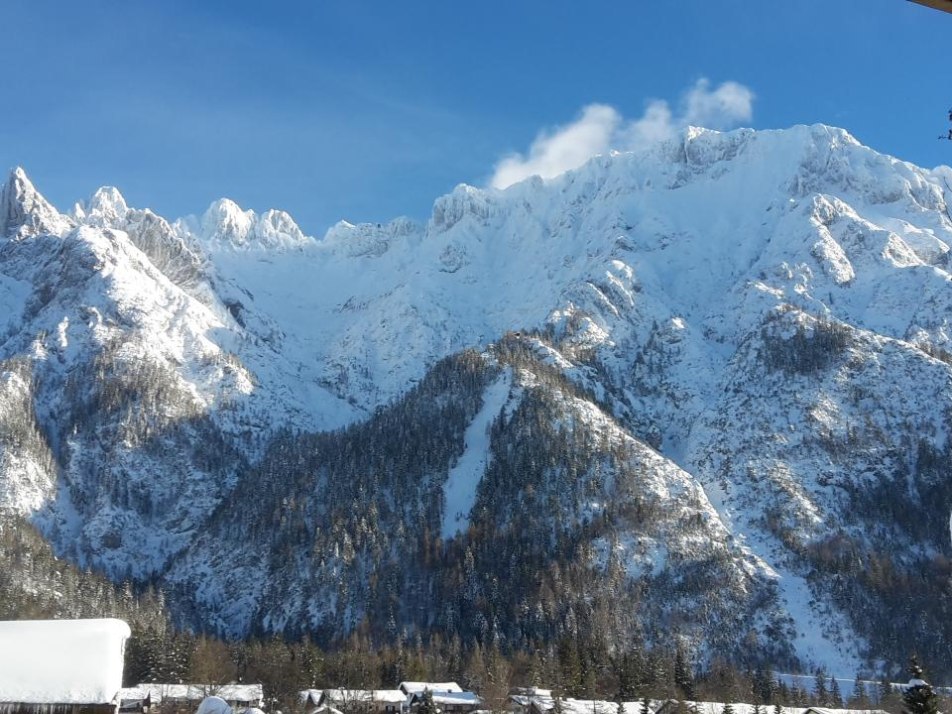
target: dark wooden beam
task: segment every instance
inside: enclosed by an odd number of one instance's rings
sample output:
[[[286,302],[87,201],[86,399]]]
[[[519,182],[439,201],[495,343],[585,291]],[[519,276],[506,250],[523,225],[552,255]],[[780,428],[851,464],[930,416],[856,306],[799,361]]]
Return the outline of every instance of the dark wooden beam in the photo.
[[[952,13],[952,0],[909,0],[912,2],[939,10]]]

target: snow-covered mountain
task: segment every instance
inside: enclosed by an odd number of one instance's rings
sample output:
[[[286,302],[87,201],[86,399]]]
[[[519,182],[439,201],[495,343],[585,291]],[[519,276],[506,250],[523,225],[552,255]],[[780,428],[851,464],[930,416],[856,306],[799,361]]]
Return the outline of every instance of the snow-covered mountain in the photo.
[[[0,508],[32,519],[60,553],[119,578],[153,579],[167,587],[182,616],[227,633],[308,631],[331,641],[360,626],[381,634],[433,627],[522,647],[567,636],[629,642],[676,639],[705,653],[787,664],[822,664],[837,675],[904,659],[913,646],[943,672],[939,656],[952,633],[947,607],[952,411],[951,169],[924,170],[864,147],[842,129],[817,126],[724,133],[695,129],[643,152],[601,156],[554,180],[530,179],[502,191],[461,186],[436,201],[428,223],[337,224],[320,239],[308,237],[284,211],[254,214],[223,198],[201,216],[168,221],[106,187],[62,215],[16,169],[0,194]]]

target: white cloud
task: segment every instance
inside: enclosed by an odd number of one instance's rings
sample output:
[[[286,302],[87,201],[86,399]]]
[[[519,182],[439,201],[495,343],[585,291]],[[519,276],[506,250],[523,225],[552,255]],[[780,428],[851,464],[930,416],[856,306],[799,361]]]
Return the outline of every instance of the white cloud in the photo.
[[[577,120],[550,133],[541,132],[530,146],[528,158],[518,153],[504,158],[496,165],[491,185],[497,188],[503,188],[533,175],[538,175],[547,178],[557,175],[582,164],[592,156],[607,151],[611,148],[611,139],[617,132],[622,119],[620,114],[608,105],[592,104],[585,107]]]
[[[725,82],[712,90],[708,79],[700,79],[682,96],[676,114],[665,100],[650,100],[640,118],[626,121],[615,108],[602,104],[592,104],[584,107],[579,118],[570,123],[539,134],[530,146],[527,156],[517,153],[507,156],[496,164],[490,183],[494,188],[503,188],[534,175],[550,178],[581,165],[594,155],[612,150],[634,150],[671,137],[686,126],[699,125],[716,129],[726,129],[751,120],[754,95],[750,89],[736,82]]]

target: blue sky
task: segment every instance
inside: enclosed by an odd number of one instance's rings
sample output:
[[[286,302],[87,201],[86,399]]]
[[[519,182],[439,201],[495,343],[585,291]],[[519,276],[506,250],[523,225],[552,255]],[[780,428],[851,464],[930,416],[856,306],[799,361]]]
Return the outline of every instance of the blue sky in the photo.
[[[946,113],[952,103],[952,16],[899,0],[793,0],[787,3],[749,0],[505,0],[470,3],[452,1],[272,0],[83,0],[3,0],[3,70],[0,86],[0,167],[24,166],[42,192],[63,210],[104,183],[120,187],[130,204],[172,217],[202,211],[212,200],[225,195],[255,210],[287,209],[308,233],[320,236],[334,220],[381,221],[403,214],[425,219],[434,198],[461,182],[487,185],[500,161],[514,152],[526,154],[541,130],[556,133],[594,104],[610,107],[620,126],[639,120],[652,100],[663,100],[678,119],[682,98],[707,77],[711,92],[729,81],[753,93],[750,117],[731,122],[763,129],[818,122],[843,126],[871,147],[926,166],[952,162],[952,143],[935,139],[948,128]]]

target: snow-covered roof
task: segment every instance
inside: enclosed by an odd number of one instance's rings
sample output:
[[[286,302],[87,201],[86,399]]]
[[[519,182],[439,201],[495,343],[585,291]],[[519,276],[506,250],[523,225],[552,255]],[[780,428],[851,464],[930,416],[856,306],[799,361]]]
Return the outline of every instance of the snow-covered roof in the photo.
[[[146,689],[139,687],[129,687],[120,689],[119,696],[120,700],[124,701],[131,700],[141,700],[146,698],[149,693]]]
[[[586,700],[570,698],[564,698],[562,702],[562,709],[565,714],[615,714],[618,710],[618,703],[606,700]],[[625,714],[639,714],[642,710],[642,703],[638,701],[622,702],[622,709]],[[649,711],[653,714],[655,709],[649,706]]]
[[[537,697],[552,697],[552,690],[548,689],[543,689],[536,687],[514,687],[510,692],[510,696]]]
[[[217,696],[227,701],[238,702],[260,702],[263,698],[263,688],[261,684],[181,684],[159,683],[139,683],[136,688],[151,692],[153,704],[157,704],[166,699],[174,700],[198,701],[210,696]]]
[[[130,634],[129,626],[119,619],[92,619],[84,620],[8,621],[0,623],[0,703],[104,704],[117,702],[122,683],[124,645]]]
[[[323,695],[323,690],[315,689],[308,689],[304,690],[300,690],[298,693],[299,700],[302,705],[306,705],[309,703],[315,705],[320,702]]]
[[[561,698],[561,710],[566,714],[616,714],[618,710],[618,702],[603,700],[586,700],[570,698]],[[548,712],[555,709],[555,701],[553,697],[548,695],[529,695],[515,694],[510,696],[511,700],[525,707],[533,704],[540,710]],[[621,703],[623,714],[641,714],[644,704],[639,700]],[[649,712],[653,714],[658,711],[664,702],[652,699],[649,703]]]
[[[462,688],[455,682],[400,682],[399,689],[407,694],[420,693],[426,690],[433,692],[463,692]]]
[[[475,693],[469,692],[437,691],[433,691],[432,696],[434,703],[446,705],[477,705],[482,701]]]
[[[406,700],[407,696],[404,692],[398,689],[376,690],[345,689],[344,688],[321,690],[334,703],[370,702],[389,703],[402,703]],[[318,697],[312,697],[312,701],[319,701]]]
[[[687,701],[669,700],[659,710],[659,714],[672,714],[678,711],[686,711],[690,714],[723,714],[725,703],[721,702]],[[756,704],[730,702],[734,714],[754,714]],[[806,714],[808,708],[798,707],[781,707],[783,714]],[[773,714],[775,707],[771,705],[759,705],[761,714]]]

